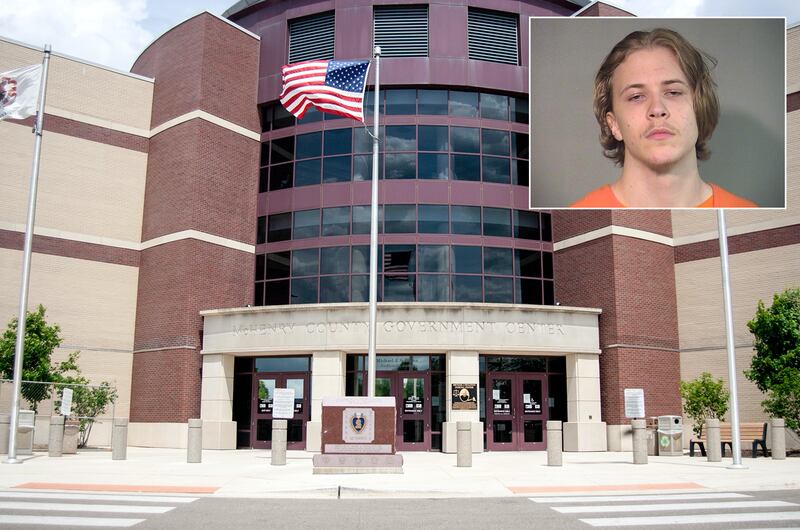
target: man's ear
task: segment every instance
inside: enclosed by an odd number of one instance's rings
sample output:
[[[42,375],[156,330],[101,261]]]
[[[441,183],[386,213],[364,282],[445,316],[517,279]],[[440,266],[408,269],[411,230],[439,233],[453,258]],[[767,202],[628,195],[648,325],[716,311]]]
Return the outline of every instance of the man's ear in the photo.
[[[622,141],[623,139],[616,119],[613,112],[607,112],[605,117],[607,126],[609,127],[614,138],[618,141]]]

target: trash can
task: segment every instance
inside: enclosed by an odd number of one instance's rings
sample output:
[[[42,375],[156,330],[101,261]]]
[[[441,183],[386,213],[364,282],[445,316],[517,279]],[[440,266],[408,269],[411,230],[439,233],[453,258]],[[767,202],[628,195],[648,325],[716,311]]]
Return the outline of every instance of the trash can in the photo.
[[[647,431],[647,446],[648,456],[659,456],[659,448],[657,431],[658,429],[658,417],[651,417],[647,419],[646,429]]]
[[[660,456],[681,456],[683,452],[682,438],[683,434],[682,417],[669,415],[665,416],[659,416],[657,426],[658,450]]]

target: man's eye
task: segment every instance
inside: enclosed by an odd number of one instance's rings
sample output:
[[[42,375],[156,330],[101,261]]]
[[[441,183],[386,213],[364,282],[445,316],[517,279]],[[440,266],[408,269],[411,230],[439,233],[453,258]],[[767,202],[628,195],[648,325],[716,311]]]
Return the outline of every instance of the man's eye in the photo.
[[[640,94],[636,94],[629,96],[628,101],[636,102],[640,101],[644,99],[644,95]]]
[[[679,96],[683,94],[683,92],[679,90],[670,90],[665,93],[669,96]]]

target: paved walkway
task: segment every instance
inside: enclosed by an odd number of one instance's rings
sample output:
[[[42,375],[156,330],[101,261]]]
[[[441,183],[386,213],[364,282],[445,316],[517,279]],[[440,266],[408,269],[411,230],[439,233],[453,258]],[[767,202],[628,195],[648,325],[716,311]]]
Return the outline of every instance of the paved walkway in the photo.
[[[235,497],[285,497],[304,498],[327,497],[491,497],[521,495],[549,495],[581,492],[598,494],[622,491],[741,490],[800,488],[800,457],[777,462],[767,458],[742,458],[746,469],[728,469],[732,459],[726,458],[720,463],[711,463],[700,457],[650,457],[648,465],[633,465],[631,453],[564,453],[564,467],[547,467],[545,452],[487,453],[473,455],[473,467],[457,468],[455,454],[404,452],[404,473],[392,475],[312,475],[312,452],[288,451],[287,466],[270,466],[270,452],[266,450],[204,451],[202,464],[187,464],[185,450],[130,447],[125,461],[112,461],[110,452],[89,450],[52,459],[45,452],[23,457],[25,463],[17,465],[0,464],[0,488],[99,491],[127,491],[200,494]]]

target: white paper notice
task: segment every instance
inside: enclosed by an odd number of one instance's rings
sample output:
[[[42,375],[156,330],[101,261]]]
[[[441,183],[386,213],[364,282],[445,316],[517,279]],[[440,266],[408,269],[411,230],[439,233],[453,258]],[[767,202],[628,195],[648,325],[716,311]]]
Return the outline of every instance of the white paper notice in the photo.
[[[530,395],[531,394],[523,394],[523,402],[527,404],[531,402]]]
[[[295,390],[292,388],[276,388],[274,391],[274,397],[272,413],[273,418],[278,419],[290,419],[294,418],[294,410]]]
[[[493,399],[494,400],[499,400],[500,398],[500,390],[498,389],[493,389],[492,393]]]

